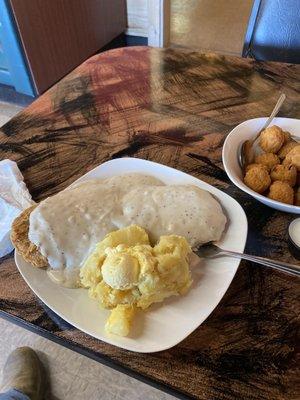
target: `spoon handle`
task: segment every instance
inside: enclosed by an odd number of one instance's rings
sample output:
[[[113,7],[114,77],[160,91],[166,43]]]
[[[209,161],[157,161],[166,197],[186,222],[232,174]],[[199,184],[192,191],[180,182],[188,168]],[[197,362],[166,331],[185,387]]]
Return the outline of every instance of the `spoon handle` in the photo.
[[[258,138],[261,132],[267,128],[278,113],[282,105],[286,98],[286,96],[283,92],[278,99],[278,100],[272,112],[262,128],[258,133],[255,138],[254,141]]]
[[[298,265],[288,263],[279,261],[274,261],[274,260],[263,257],[255,256],[231,251],[220,249],[222,254],[234,257],[235,258],[243,259],[251,261],[280,271],[288,273],[295,276],[300,276],[300,266]]]

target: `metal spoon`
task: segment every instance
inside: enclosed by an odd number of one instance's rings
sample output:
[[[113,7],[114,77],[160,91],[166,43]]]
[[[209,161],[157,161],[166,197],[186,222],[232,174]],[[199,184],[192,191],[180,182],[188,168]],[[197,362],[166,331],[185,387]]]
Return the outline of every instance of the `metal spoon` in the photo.
[[[197,248],[193,251],[201,258],[213,258],[219,256],[230,256],[236,258],[248,260],[254,262],[258,264],[267,266],[280,271],[296,276],[300,276],[300,266],[298,265],[288,263],[279,261],[275,261],[264,257],[255,256],[222,249],[214,244],[210,243]]]
[[[282,93],[279,98],[272,112],[264,125],[257,134],[252,140],[247,140],[243,142],[240,148],[239,157],[238,156],[240,167],[241,165],[242,170],[244,170],[246,166],[252,163],[254,159],[254,151],[253,146],[255,142],[259,137],[262,131],[266,129],[271,123],[272,121],[278,113],[282,105],[286,98],[286,95]]]

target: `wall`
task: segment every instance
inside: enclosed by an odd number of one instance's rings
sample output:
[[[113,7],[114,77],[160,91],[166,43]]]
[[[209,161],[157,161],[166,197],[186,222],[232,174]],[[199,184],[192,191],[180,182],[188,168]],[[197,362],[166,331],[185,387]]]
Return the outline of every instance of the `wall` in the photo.
[[[148,33],[148,11],[147,0],[127,0],[127,26],[128,24],[127,34],[137,36],[147,37]]]
[[[204,51],[211,51],[224,54],[241,55],[244,41],[244,37],[253,3],[253,0],[171,0],[171,25],[170,40],[172,46],[177,46],[198,49]]]
[[[173,47],[182,47],[216,52],[224,54],[241,55],[244,41],[244,37],[252,7],[253,0],[170,0],[171,9],[170,18],[170,45]],[[127,8],[128,28],[127,33],[131,35],[147,37],[148,33],[148,0],[127,0]],[[155,5],[155,0],[151,0],[149,4]]]

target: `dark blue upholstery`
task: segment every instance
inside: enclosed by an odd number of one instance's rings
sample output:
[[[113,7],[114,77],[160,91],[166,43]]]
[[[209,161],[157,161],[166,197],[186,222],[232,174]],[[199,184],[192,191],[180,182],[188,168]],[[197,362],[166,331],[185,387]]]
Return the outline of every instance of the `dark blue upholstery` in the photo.
[[[243,52],[244,57],[250,56],[258,60],[263,60],[296,63],[300,63],[300,0],[254,0],[252,11],[249,21]]]

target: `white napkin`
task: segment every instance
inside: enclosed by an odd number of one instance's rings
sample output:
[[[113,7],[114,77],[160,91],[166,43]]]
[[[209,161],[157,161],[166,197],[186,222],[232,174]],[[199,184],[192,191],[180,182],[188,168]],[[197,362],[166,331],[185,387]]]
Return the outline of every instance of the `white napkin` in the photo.
[[[13,250],[13,246],[10,240],[10,231],[13,220],[25,209],[34,204],[30,194],[24,182],[23,177],[16,163],[7,159],[0,161],[0,257],[2,257],[9,253]]]

